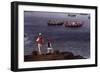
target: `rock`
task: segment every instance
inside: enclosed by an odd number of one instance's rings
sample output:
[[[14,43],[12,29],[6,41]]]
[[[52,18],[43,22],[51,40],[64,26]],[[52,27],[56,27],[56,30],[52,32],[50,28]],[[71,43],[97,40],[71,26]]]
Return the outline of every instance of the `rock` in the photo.
[[[33,50],[32,55],[38,55],[38,52],[36,51],[34,51]]]
[[[60,54],[60,53],[57,49],[56,51],[55,49],[54,54]]]
[[[37,51],[33,51],[32,54],[33,55],[28,55],[24,56],[24,61],[40,61],[53,60],[63,60],[76,59],[85,59],[85,58],[79,55],[73,56],[75,55],[71,52],[61,52],[57,50],[55,51],[53,52],[55,53],[48,53],[40,55],[39,55]]]

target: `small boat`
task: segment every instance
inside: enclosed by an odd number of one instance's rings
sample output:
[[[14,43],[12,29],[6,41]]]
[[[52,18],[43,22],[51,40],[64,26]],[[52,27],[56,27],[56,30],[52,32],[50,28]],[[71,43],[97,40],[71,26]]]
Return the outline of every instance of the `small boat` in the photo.
[[[74,14],[68,14],[69,17],[76,17],[76,15]]]
[[[84,13],[80,13],[80,15],[89,15],[85,13]]]

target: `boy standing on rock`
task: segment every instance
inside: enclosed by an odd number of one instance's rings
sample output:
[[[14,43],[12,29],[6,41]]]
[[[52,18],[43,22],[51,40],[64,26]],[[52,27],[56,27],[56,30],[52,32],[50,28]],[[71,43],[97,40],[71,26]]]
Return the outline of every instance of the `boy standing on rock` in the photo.
[[[48,40],[48,44],[47,53],[53,53],[53,50],[50,38]]]

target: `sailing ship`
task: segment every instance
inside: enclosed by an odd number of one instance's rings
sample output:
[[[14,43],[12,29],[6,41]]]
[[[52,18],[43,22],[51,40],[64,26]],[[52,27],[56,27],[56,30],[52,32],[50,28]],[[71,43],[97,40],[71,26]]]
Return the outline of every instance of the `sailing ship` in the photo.
[[[63,25],[63,21],[57,20],[49,20],[48,23],[48,25],[53,26],[58,26],[61,25],[59,26]]]
[[[65,27],[81,27],[83,23],[82,21],[65,21],[63,25]]]

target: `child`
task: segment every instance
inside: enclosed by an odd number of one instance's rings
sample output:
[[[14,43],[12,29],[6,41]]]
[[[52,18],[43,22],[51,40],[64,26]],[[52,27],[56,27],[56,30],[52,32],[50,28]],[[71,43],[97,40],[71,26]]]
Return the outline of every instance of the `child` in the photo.
[[[47,53],[53,53],[53,50],[50,39],[48,39],[48,44]]]

